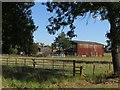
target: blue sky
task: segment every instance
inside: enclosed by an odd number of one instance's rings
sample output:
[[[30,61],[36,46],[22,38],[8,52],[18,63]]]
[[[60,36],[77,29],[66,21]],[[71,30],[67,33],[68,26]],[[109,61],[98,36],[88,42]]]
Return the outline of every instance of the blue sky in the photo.
[[[107,38],[105,36],[106,32],[109,31],[110,27],[109,22],[107,20],[103,21],[99,20],[99,16],[95,21],[95,19],[89,18],[88,23],[86,26],[87,18],[89,17],[84,18],[86,19],[81,20],[82,17],[77,17],[79,18],[75,21],[75,25],[76,27],[75,32],[77,35],[78,36],[72,39],[74,40],[89,41],[97,42],[101,43],[106,44],[106,40]],[[33,11],[32,16],[34,21],[37,26],[39,26],[39,28],[35,31],[33,35],[34,35],[34,40],[35,42],[44,43],[47,45],[50,45],[52,43],[59,32],[58,32],[54,35],[50,35],[47,30],[46,27],[49,24],[48,19],[50,16],[54,15],[54,14],[47,12],[46,7],[43,5],[41,5],[41,2],[36,2],[34,7],[32,7],[32,13]],[[66,33],[66,29],[67,30],[70,28],[65,28],[64,30]]]

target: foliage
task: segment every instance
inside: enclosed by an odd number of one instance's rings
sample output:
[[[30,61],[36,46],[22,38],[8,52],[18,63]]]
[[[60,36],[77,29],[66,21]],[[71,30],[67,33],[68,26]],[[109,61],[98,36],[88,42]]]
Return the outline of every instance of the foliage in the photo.
[[[110,24],[110,32],[108,32],[106,36],[107,36],[110,47],[111,45],[112,58],[114,70],[115,74],[120,73],[120,65],[119,61],[120,61],[118,54],[118,45],[120,45],[120,35],[119,37],[120,31],[120,2],[106,2],[108,3],[102,2],[49,2],[45,3],[42,3],[47,6],[47,11],[52,12],[50,13],[55,13],[56,15],[49,18],[49,25],[45,28],[47,28],[50,34],[55,34],[56,32],[57,31],[63,27],[64,28],[65,26],[69,26],[70,30],[69,29],[68,34],[71,38],[74,37],[74,33],[75,27],[74,23],[75,19],[80,16],[81,17],[85,18],[88,13],[89,15],[88,19],[89,18],[92,16],[95,20],[99,15],[101,18],[101,20],[108,20]]]
[[[30,48],[31,52],[30,50],[31,54],[37,54],[39,46],[38,47],[38,43],[33,43]]]
[[[3,42],[2,47],[3,45],[2,49],[3,53],[9,53],[9,49],[12,47],[13,49],[17,49],[15,48],[16,44],[19,48],[18,49],[19,51],[23,51],[27,53],[30,53],[30,46],[33,42],[33,33],[37,28],[34,23],[31,15],[32,12],[30,8],[35,5],[34,4],[33,2],[3,2],[2,5],[2,9],[3,7],[2,12],[2,41],[3,39],[2,44]]]
[[[10,54],[18,54],[18,46],[13,47],[15,48],[11,47],[10,46],[9,53]]]
[[[89,17],[88,17],[89,19],[91,15],[95,20],[99,15],[101,16],[101,20],[110,19],[109,14],[109,12],[114,11],[113,13],[116,13],[116,22],[118,27],[119,25],[119,19],[120,11],[119,13],[120,7],[120,3],[111,3],[113,2],[108,3],[94,2],[96,3],[92,2],[48,2],[46,3],[42,3],[45,4],[47,7],[47,11],[51,12],[51,13],[55,12],[56,14],[56,16],[53,16],[48,19],[50,23],[47,27],[48,30],[50,34],[55,34],[55,32],[59,30],[62,27],[69,26],[70,30],[69,32],[68,30],[68,34],[70,37],[74,37],[74,31],[75,27],[74,24],[74,20],[77,19],[78,16],[80,16],[84,18],[85,18],[87,13],[89,13]],[[120,27],[116,28],[119,29],[119,28]],[[110,38],[109,35],[108,37]]]
[[[38,44],[42,47],[44,47],[46,45],[43,43]]]
[[[72,46],[70,38],[63,32],[62,32],[59,36],[55,38],[53,45],[52,43],[53,48],[56,47],[59,51],[60,49],[65,50],[71,48]]]
[[[104,50],[105,53],[110,53],[111,51],[111,47],[109,45],[105,45]]]
[[[58,49],[56,48],[56,44],[54,43],[51,44],[51,49],[54,50]]]

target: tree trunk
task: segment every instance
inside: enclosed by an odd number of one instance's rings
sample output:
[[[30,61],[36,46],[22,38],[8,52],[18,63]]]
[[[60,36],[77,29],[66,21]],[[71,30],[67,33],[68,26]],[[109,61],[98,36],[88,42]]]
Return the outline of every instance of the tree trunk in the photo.
[[[118,48],[118,43],[117,38],[118,38],[117,34],[116,23],[115,19],[116,19],[115,15],[112,13],[111,12],[109,20],[111,28],[110,26],[110,36],[111,46],[111,50],[112,58],[113,66],[114,74],[116,75],[120,75],[120,56]]]
[[[114,74],[119,75],[120,75],[120,55],[117,51],[117,46],[113,44],[115,43],[112,43],[112,60],[113,64]]]

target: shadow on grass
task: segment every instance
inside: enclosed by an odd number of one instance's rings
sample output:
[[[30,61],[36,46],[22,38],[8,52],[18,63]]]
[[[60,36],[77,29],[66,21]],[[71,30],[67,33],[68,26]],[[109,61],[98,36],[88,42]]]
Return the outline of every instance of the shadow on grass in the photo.
[[[18,80],[23,81],[28,81],[26,82],[32,81],[36,81],[41,83],[51,79],[52,78],[57,78],[55,79],[64,78],[68,78],[72,77],[72,73],[71,75],[66,75],[62,73],[62,70],[59,70],[55,69],[57,70],[47,69],[35,68],[29,67],[25,66],[27,67],[16,66],[12,67],[11,66],[7,66],[3,65],[2,68],[2,76],[5,78],[9,78]]]
[[[73,78],[72,73],[66,74],[68,72],[63,73],[63,70],[57,69],[54,70],[50,69],[34,68],[26,66],[27,67],[17,66],[7,66],[3,65],[2,68],[2,72],[3,70],[2,75],[4,79],[5,77],[4,85],[3,83],[4,87],[19,87],[19,88],[23,87],[42,88],[56,87],[60,87],[60,88],[67,84],[69,85],[71,83],[78,83],[82,79],[93,84],[105,83],[106,81],[106,77],[109,77],[104,74],[98,75],[94,77],[90,76],[92,75],[87,75],[82,77],[78,76],[77,78],[76,76],[74,77]]]

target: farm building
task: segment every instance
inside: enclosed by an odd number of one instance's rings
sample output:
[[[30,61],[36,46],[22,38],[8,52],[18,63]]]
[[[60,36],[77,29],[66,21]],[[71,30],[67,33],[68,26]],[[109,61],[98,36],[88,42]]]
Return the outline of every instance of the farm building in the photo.
[[[44,56],[48,55],[53,51],[49,48],[51,47],[45,46],[41,46],[43,47],[39,46],[37,54],[39,56]]]
[[[72,41],[72,48],[73,49],[69,50],[69,54],[75,55],[78,56],[104,56],[104,45],[100,43],[95,42],[83,41],[74,41],[76,40]]]

